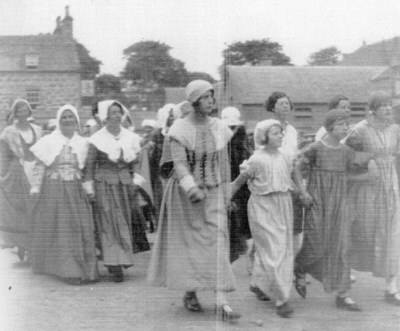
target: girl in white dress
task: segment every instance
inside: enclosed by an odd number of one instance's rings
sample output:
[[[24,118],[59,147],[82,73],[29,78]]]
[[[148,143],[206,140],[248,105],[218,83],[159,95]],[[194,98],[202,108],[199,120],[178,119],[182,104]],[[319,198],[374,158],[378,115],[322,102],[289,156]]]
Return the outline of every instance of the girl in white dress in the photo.
[[[251,194],[248,204],[248,213],[250,226],[255,245],[255,261],[250,288],[254,292],[262,292],[268,295],[275,303],[278,315],[282,317],[288,317],[293,313],[293,309],[288,302],[292,285],[293,265],[293,210],[291,194],[292,186],[291,175],[294,169],[290,155],[281,149],[283,137],[283,127],[278,120],[270,119],[257,123],[255,130],[255,143],[260,146],[249,159],[242,164],[241,173],[232,184],[232,196],[247,181]],[[308,202],[311,198],[304,188],[300,174],[296,172],[293,178],[300,190],[301,199]]]

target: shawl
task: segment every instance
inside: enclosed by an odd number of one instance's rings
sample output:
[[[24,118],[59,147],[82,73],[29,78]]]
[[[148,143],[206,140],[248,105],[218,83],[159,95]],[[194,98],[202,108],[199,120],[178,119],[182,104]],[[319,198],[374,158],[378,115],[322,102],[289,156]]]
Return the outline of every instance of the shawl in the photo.
[[[64,146],[69,146],[72,148],[72,152],[77,155],[78,164],[80,169],[84,167],[89,145],[87,139],[80,136],[75,132],[71,139],[63,135],[60,129],[60,119],[63,112],[70,109],[76,117],[79,126],[79,116],[76,108],[70,105],[65,105],[58,110],[57,115],[57,128],[50,134],[42,138],[30,148],[34,155],[47,166],[50,166],[61,152]]]
[[[89,138],[90,143],[94,145],[97,149],[107,154],[109,159],[113,162],[117,162],[121,155],[121,150],[123,155],[123,160],[128,163],[136,159],[141,148],[140,143],[141,137],[138,135],[126,129],[121,126],[121,131],[119,136],[117,137],[108,132],[108,130],[104,127],[98,131]]]

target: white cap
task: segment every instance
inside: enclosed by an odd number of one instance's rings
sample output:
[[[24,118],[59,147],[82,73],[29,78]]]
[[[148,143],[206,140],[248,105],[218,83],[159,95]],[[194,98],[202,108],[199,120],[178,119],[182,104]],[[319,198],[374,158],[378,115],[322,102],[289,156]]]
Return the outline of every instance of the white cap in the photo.
[[[221,119],[229,126],[238,126],[243,124],[243,121],[240,120],[240,116],[241,116],[240,112],[237,108],[233,107],[225,107],[221,112]]]
[[[141,124],[141,126],[142,128],[147,126],[150,127],[154,128],[154,129],[159,127],[158,123],[157,122],[157,121],[150,119],[144,119]]]
[[[208,91],[212,90],[213,92],[213,86],[208,82],[204,80],[194,80],[188,84],[185,90],[186,98],[191,104],[197,101],[202,95]]]

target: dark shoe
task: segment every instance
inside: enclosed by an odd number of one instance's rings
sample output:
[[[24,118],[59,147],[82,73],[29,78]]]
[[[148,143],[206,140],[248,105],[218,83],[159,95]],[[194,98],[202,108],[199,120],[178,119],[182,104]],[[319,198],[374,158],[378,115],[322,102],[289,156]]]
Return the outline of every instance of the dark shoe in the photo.
[[[304,299],[305,299],[307,294],[306,281],[306,274],[300,273],[302,272],[295,271],[294,273],[295,277],[294,284],[296,290],[300,296]]]
[[[384,295],[384,298],[387,303],[393,304],[397,306],[400,306],[400,298],[399,300],[396,296],[399,292],[394,293],[390,293],[386,291]]]
[[[124,278],[122,268],[121,266],[108,266],[108,270],[113,276],[114,283],[115,282],[120,283],[118,282],[123,282]]]
[[[336,298],[336,306],[337,308],[355,312],[359,312],[363,310],[349,297],[346,297],[342,298],[338,296]],[[351,300],[346,300],[346,299],[350,299]]]
[[[250,285],[250,291],[254,293],[260,301],[270,301],[270,299],[260,288],[256,286]]]
[[[220,310],[221,308],[222,320],[227,322],[238,319],[241,317],[241,314],[234,311],[233,311],[229,305],[225,304],[225,305],[219,307]],[[217,309],[218,311],[218,308]]]
[[[290,317],[293,314],[294,310],[289,304],[290,303],[286,302],[285,303],[281,305],[276,307],[276,311],[279,316],[286,318]]]
[[[186,292],[184,298],[183,297],[184,306],[186,309],[192,312],[198,312],[202,311],[202,308],[197,298],[196,292]]]

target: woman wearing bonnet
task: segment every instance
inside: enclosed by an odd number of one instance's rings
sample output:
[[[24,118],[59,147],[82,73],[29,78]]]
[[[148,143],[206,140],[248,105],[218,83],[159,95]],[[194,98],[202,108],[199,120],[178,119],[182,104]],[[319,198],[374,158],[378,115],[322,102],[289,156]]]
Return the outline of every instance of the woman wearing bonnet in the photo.
[[[122,119],[127,110],[122,104],[114,100],[106,100],[98,103],[98,117],[104,126],[89,138],[90,144],[84,181],[84,186],[86,190],[95,200],[96,218],[102,251],[103,262],[113,276],[115,282],[123,282],[123,268],[127,268],[133,265],[134,260],[133,253],[149,250],[149,246],[145,232],[145,224],[140,220],[134,217],[134,208],[137,204],[136,189],[133,182],[134,172],[134,167],[138,162],[138,156],[141,148],[140,143],[141,138],[136,134],[125,128],[121,124]]]
[[[0,244],[4,247],[18,247],[18,256],[22,261],[28,246],[31,228],[30,215],[32,205],[27,198],[33,174],[33,168],[34,156],[29,149],[42,136],[42,131],[40,127],[34,124],[29,123],[28,118],[32,115],[32,110],[28,102],[22,99],[17,99],[12,106],[11,116],[12,120],[10,125],[4,129],[0,136],[0,212],[1,216],[0,229]]]
[[[160,212],[159,225],[149,269],[149,282],[155,286],[166,286],[170,289],[186,291],[183,300],[185,309],[195,312],[203,311],[195,292],[205,290],[213,290],[216,294],[216,308],[225,320],[237,319],[241,316],[228,305],[225,293],[235,289],[235,282],[229,259],[229,236],[227,224],[227,208],[230,198],[229,192],[230,170],[227,146],[232,134],[231,130],[219,118],[210,118],[214,97],[212,84],[202,80],[195,80],[188,84],[186,91],[187,100],[192,104],[193,110],[185,118],[177,120],[168,131],[160,164],[162,168],[170,177],[166,187]]]
[[[74,285],[78,285],[86,282],[94,282],[98,280],[98,274],[94,235],[94,225],[88,197],[84,193],[81,180],[89,145],[86,139],[78,135],[79,119],[76,108],[70,105],[65,105],[57,111],[57,127],[52,133],[39,140],[31,149],[37,159],[34,170],[34,181],[30,193],[38,198],[38,202],[34,217],[34,225],[32,243],[32,266],[34,272],[57,276],[66,282]]]

